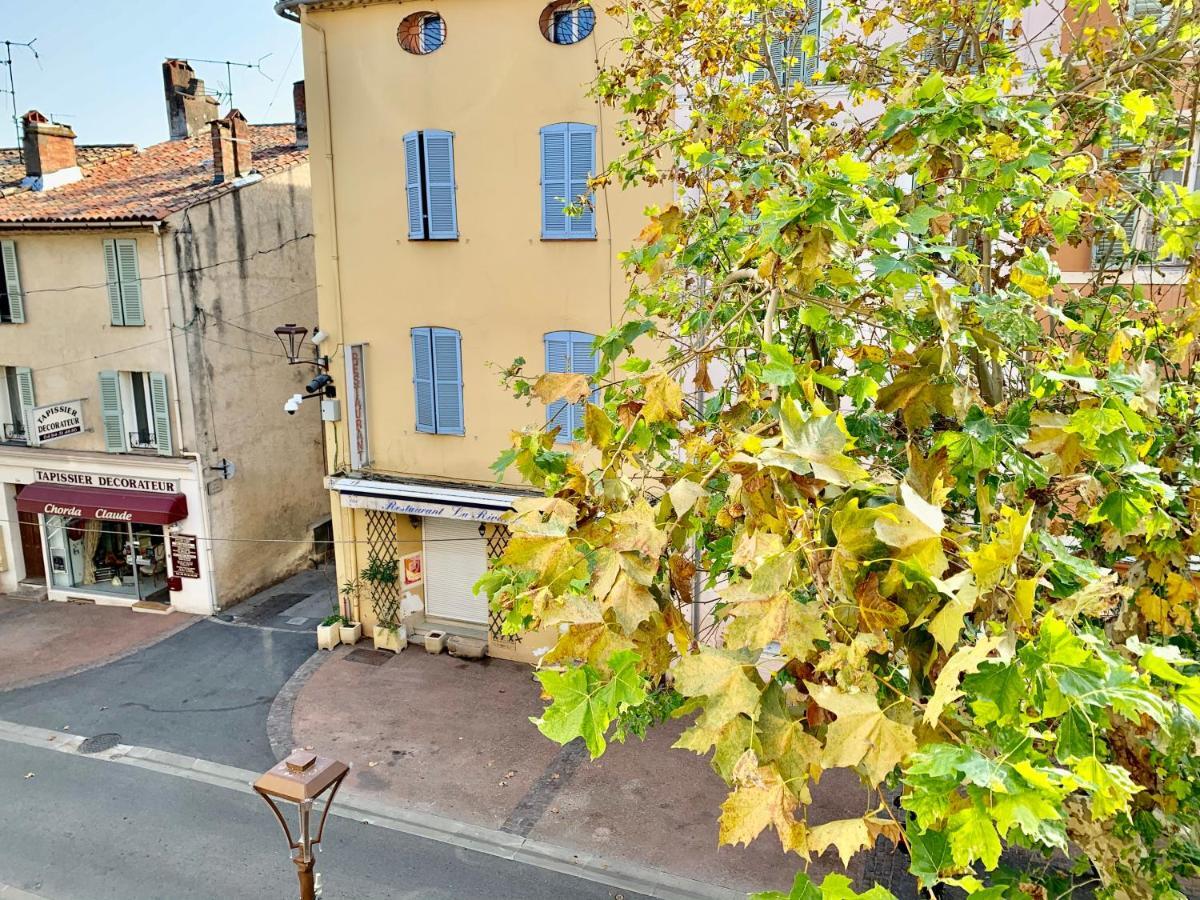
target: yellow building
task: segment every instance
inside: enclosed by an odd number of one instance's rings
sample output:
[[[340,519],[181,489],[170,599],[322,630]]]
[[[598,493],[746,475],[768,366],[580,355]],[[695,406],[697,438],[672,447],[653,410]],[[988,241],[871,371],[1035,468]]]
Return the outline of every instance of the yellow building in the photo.
[[[564,214],[564,205],[587,193],[587,180],[620,151],[615,114],[586,95],[604,56],[613,52],[622,27],[596,7],[559,0],[428,0],[422,3],[369,0],[280,0],[276,12],[299,22],[303,38],[311,151],[320,323],[342,406],[342,420],[327,425],[328,466],[339,582],[354,581],[373,560],[386,571],[396,561],[396,586],[366,585],[350,602],[368,634],[375,621],[372,598],[422,609],[409,623],[487,640],[492,655],[528,658],[533,648],[502,638],[471,586],[507,539],[499,518],[520,490],[512,473],[501,485],[489,469],[516,427],[545,423],[551,414],[567,435],[579,412],[516,400],[500,384],[498,371],[523,356],[529,371],[593,371],[592,338],[621,319],[626,292],[618,256],[641,229],[643,208],[659,199],[645,192],[599,191],[576,216]]]

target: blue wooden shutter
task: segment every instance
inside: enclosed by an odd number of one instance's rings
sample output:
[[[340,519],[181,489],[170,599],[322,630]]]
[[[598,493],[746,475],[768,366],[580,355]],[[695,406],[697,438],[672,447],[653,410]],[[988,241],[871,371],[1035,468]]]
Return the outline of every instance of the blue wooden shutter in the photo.
[[[422,239],[426,238],[424,197],[421,174],[421,155],[419,133],[413,130],[404,136],[406,175],[406,187],[409,229],[409,239]]]
[[[822,7],[822,0],[808,0],[807,6],[808,18],[803,31],[803,36],[811,37],[813,41],[813,52],[807,54],[801,50],[802,40],[796,40],[796,48],[798,52],[794,53],[798,60],[793,66],[789,73],[793,80],[800,80],[807,84],[811,84],[819,63],[819,59]]]
[[[422,53],[430,53],[440,48],[444,42],[444,23],[441,17],[435,14],[426,17],[421,21]]]
[[[1121,210],[1115,217],[1124,233],[1124,240],[1107,233],[1094,239],[1092,245],[1093,267],[1103,266],[1109,269],[1120,269],[1128,262],[1127,255],[1137,248],[1137,235],[1139,223],[1138,207],[1134,204],[1130,204],[1127,209]],[[1138,182],[1146,174],[1142,166],[1122,169],[1117,175],[1123,187],[1131,193],[1136,194],[1140,186]],[[1105,153],[1105,157],[1128,150],[1136,146],[1133,141],[1121,137],[1117,137],[1112,140],[1111,148]]]
[[[121,326],[125,325],[120,288],[120,275],[117,258],[116,241],[107,238],[103,243],[107,293],[110,309],[110,323],[115,326]]]
[[[416,431],[424,433],[436,433],[436,424],[434,402],[434,374],[430,328],[414,328],[411,330],[416,416]]]
[[[101,371],[99,377],[100,408],[106,452],[122,452],[126,449],[124,427],[121,405],[121,396],[119,376],[116,371]]]
[[[11,323],[23,323],[25,319],[22,293],[17,262],[16,245],[12,240],[2,240],[0,244],[0,258],[3,268],[3,276],[8,299]]]
[[[123,324],[127,326],[141,326],[145,324],[143,311],[142,292],[137,251],[137,241],[133,239],[119,239],[114,242],[119,275],[119,283],[123,315]]]
[[[423,134],[425,169],[426,206],[428,217],[428,236],[432,239],[454,239],[458,237],[456,215],[455,180],[453,153],[453,135],[447,131],[425,130]]]
[[[567,174],[567,142],[568,126],[563,123],[543,127],[540,132],[541,142],[541,182],[542,236],[545,240],[567,237],[567,218],[563,210],[568,201],[569,188]]]
[[[171,456],[173,451],[171,432],[171,422],[167,379],[165,374],[150,372],[148,376],[155,444],[158,455]]]
[[[546,373],[567,373],[571,371],[571,339],[570,332],[553,332],[545,336]],[[571,440],[571,409],[564,399],[548,404],[546,410],[547,431],[559,428],[558,440],[564,442]]]
[[[581,205],[582,213],[568,218],[568,231],[571,237],[595,237],[595,212],[590,200],[588,181],[595,173],[595,156],[596,128],[590,125],[570,124],[569,129],[568,156],[569,191],[568,202]]]
[[[431,328],[434,365],[435,406],[437,434],[465,435],[463,403],[463,391],[460,334],[455,330],[443,328]]]
[[[20,421],[25,424],[28,434],[28,428],[31,423],[25,422],[26,408],[36,406],[34,390],[32,369],[25,367],[16,367],[14,371],[17,385],[17,392],[21,408],[14,417],[14,422]]]
[[[593,335],[574,331],[571,335],[571,372],[588,376],[590,381],[598,369],[599,359],[593,347],[595,339]],[[586,401],[581,401],[571,407],[571,425],[570,436],[572,437],[583,428]],[[599,398],[599,391],[594,391],[589,399],[593,402],[597,402]]]

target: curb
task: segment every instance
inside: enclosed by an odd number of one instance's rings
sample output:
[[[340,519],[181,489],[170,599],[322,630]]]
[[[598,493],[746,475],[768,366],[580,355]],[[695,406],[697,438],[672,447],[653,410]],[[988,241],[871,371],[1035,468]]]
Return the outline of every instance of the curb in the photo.
[[[298,667],[280,689],[271,704],[267,718],[267,733],[270,746],[276,758],[281,759],[289,755],[297,745],[293,734],[292,723],[295,705],[300,692],[306,683],[327,659],[333,658],[337,651],[323,653],[319,648]]]
[[[439,816],[391,805],[355,791],[342,792],[330,815],[368,824],[626,890],[632,890],[660,900],[746,900],[744,893],[678,876],[641,865],[611,859]],[[145,747],[120,744],[104,752],[86,755],[92,759],[133,766],[249,794],[258,773],[193,757]],[[0,740],[80,755],[77,750],[85,738],[0,720]],[[0,889],[0,900],[7,900],[7,895],[24,900],[29,896],[21,893],[6,895]]]

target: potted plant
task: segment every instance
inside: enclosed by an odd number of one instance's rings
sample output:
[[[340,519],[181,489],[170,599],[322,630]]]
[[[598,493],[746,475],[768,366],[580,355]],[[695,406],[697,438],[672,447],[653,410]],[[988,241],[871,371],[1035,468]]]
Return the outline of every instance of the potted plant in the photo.
[[[339,635],[341,642],[351,645],[355,644],[362,637],[362,628],[361,623],[353,621],[353,614],[356,607],[355,601],[359,598],[360,588],[360,582],[347,580],[341,588],[341,594],[344,599],[344,613],[340,616]]]
[[[318,648],[331,650],[337,647],[341,640],[340,633],[340,628],[343,622],[343,616],[335,613],[326,617],[317,628]]]
[[[399,653],[407,643],[407,632],[400,622],[400,600],[397,587],[400,577],[399,560],[374,558],[360,573],[360,580],[371,586],[371,601],[376,620],[373,632],[374,647]]]

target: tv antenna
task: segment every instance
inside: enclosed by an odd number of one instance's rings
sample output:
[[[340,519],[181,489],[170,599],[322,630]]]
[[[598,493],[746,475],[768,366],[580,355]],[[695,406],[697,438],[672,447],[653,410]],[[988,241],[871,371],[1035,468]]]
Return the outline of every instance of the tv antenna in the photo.
[[[16,145],[19,159],[23,164],[23,137],[20,124],[15,87],[14,67],[12,53],[14,47],[27,49],[33,56],[40,66],[40,58],[34,46],[37,37],[27,42],[2,41],[4,48],[4,59],[0,60],[0,64],[7,66],[8,80],[8,88],[5,92],[10,95],[12,110],[12,119],[16,136]]]
[[[222,93],[227,97],[230,109],[233,109],[233,85],[232,72],[233,68],[243,68],[256,71],[269,82],[274,80],[262,70],[262,62],[273,54],[268,52],[253,63],[225,60],[203,59],[186,57],[190,62],[220,65],[224,65],[226,69],[226,83],[228,90]]]

